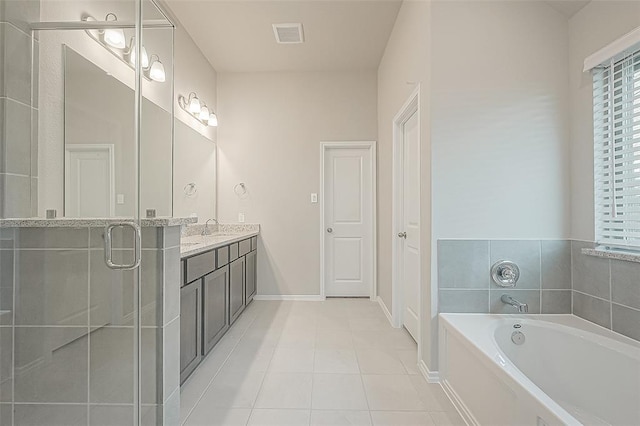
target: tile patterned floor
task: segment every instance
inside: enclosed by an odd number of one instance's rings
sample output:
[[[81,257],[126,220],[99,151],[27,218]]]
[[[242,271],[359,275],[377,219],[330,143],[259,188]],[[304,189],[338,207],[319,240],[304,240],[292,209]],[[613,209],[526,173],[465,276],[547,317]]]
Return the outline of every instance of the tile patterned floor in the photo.
[[[364,299],[330,299],[325,302],[278,302],[254,301],[183,386],[181,394],[182,424],[186,426],[232,425],[389,425],[398,426],[421,425],[460,425],[464,424],[439,385],[427,383],[417,370],[416,344],[405,330],[392,328],[377,303]]]

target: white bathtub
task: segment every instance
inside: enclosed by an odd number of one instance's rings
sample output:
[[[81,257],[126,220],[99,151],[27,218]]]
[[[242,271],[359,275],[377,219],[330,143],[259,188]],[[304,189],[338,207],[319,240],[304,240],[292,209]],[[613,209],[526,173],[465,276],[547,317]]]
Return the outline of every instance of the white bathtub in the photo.
[[[440,374],[442,385],[453,400],[468,424],[493,425],[533,425],[537,426],[563,424],[640,426],[640,343],[610,331],[572,315],[500,315],[478,314],[440,314]],[[521,331],[525,337],[524,344],[518,345],[511,340],[514,331]]]

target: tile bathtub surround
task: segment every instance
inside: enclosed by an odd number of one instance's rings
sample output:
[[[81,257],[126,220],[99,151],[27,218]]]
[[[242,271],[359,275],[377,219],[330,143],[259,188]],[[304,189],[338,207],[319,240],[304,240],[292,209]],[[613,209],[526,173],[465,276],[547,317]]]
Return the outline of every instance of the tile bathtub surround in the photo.
[[[573,275],[573,313],[576,315],[634,339],[640,340],[640,263],[597,257],[583,253],[583,249],[594,249],[594,242],[572,241]]]
[[[558,240],[438,240],[438,266],[439,312],[489,313],[516,313],[515,308],[506,305],[500,301],[502,295],[507,294],[524,303],[529,304],[529,313],[571,313],[571,247],[568,241]],[[515,262],[520,270],[520,278],[515,288],[503,288],[492,282],[490,275],[491,266],[499,260],[509,260]]]
[[[24,424],[87,424],[88,419],[110,418],[129,419],[119,424],[131,424],[133,408],[134,340],[134,271],[110,271],[104,263],[103,227],[38,228],[0,228],[0,374],[0,417],[11,415]],[[143,227],[142,246],[141,314],[143,325],[141,347],[142,398],[148,424],[176,423],[179,416],[179,316],[179,226],[163,228]],[[131,261],[132,251],[125,235],[116,231],[114,238],[114,260]],[[59,410],[57,404],[64,404],[69,410]]]
[[[634,339],[640,340],[640,263],[589,255],[584,249],[594,249],[594,242],[564,240],[438,240],[439,312],[484,313],[516,313],[515,309],[499,301],[502,294],[509,294],[519,301],[529,304],[529,313],[556,314],[571,313]],[[490,266],[497,260],[513,260],[520,267],[521,277],[515,288],[501,288],[489,281]]]

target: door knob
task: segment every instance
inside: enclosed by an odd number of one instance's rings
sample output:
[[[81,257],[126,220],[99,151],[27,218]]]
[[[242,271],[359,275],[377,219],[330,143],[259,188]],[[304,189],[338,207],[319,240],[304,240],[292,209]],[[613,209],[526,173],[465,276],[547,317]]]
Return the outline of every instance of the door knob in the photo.
[[[328,229],[327,227],[327,232],[330,233],[334,232],[333,231],[333,230],[330,226]]]
[[[407,234],[406,232],[400,232],[399,234],[398,232],[398,237],[401,238],[405,238],[406,240]]]

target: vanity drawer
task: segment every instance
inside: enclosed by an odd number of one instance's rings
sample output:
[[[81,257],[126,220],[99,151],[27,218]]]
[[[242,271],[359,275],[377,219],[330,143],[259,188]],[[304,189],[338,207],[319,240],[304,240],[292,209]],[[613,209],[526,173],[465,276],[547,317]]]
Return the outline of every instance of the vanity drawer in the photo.
[[[186,260],[186,282],[190,282],[210,273],[214,271],[216,266],[215,250],[211,250],[211,251],[191,257]]]
[[[239,257],[239,250],[238,243],[234,243],[229,246],[230,253],[229,254],[229,261],[231,262],[235,260]]]
[[[257,250],[257,236],[255,236],[251,238],[251,249],[252,251]]]
[[[245,240],[239,242],[239,256],[243,256],[247,254],[251,251],[251,242],[250,238]]]
[[[217,249],[217,261],[216,268],[218,269],[228,264],[229,262],[229,246],[225,246]]]

